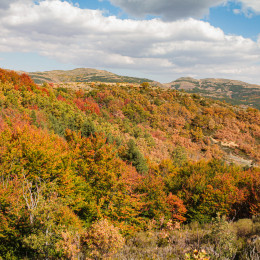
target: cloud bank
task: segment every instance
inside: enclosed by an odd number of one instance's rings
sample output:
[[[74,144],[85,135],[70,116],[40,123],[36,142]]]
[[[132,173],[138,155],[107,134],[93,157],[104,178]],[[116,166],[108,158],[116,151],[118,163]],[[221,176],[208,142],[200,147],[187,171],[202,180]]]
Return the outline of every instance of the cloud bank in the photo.
[[[241,13],[245,13],[246,14],[250,11],[256,13],[260,13],[260,1],[256,0],[201,0],[197,1],[191,0],[153,0],[109,0],[112,4],[121,8],[127,13],[137,17],[144,17],[148,15],[160,16],[162,19],[171,21],[189,17],[196,18],[202,18],[209,13],[209,8],[230,2],[234,2],[241,3],[242,5]]]
[[[191,17],[196,18],[200,18],[207,14],[210,7],[218,5],[226,1],[220,0],[202,0],[198,1],[190,0],[159,0],[161,1],[155,0],[109,0],[112,4],[120,7],[126,12],[138,17],[142,17],[148,15],[152,15],[161,16],[167,20],[178,20],[176,19]]]
[[[253,9],[251,10],[259,14],[260,12],[260,1],[256,0],[242,0],[237,2],[241,2],[244,7],[244,8],[251,9]]]
[[[141,72],[163,82],[169,81],[181,76],[193,76],[198,78],[209,77],[222,77],[239,79],[251,82],[260,83],[259,71],[260,67],[260,40],[257,42],[238,36],[225,35],[221,29],[213,27],[209,23],[192,19],[172,21],[163,21],[159,19],[143,20],[120,19],[114,16],[105,16],[101,11],[95,10],[81,9],[68,3],[57,0],[44,0],[35,5],[32,1],[31,4],[20,2],[15,3],[8,9],[1,13],[0,20],[0,28],[1,32],[0,45],[1,52],[35,52],[54,59],[64,63],[72,63],[76,66],[115,69],[124,69]]]

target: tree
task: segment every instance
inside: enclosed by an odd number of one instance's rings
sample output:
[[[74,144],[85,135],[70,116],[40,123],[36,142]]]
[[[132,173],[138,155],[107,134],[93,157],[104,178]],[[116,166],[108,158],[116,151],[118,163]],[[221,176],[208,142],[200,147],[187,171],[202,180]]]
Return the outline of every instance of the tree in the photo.
[[[91,135],[95,136],[94,135],[96,131],[96,128],[93,122],[94,121],[92,121],[88,119],[89,120],[85,120],[85,122],[83,124],[81,131],[83,137],[89,137]]]
[[[128,147],[127,152],[125,158],[127,161],[131,162],[134,167],[136,168],[139,173],[146,173],[148,172],[148,168],[147,161],[139,150],[133,139],[130,139],[127,145]]]
[[[187,155],[187,153],[185,148],[181,146],[177,146],[173,151],[171,154],[172,160],[173,160],[173,164],[178,167],[180,167],[184,165],[187,161],[188,160]]]

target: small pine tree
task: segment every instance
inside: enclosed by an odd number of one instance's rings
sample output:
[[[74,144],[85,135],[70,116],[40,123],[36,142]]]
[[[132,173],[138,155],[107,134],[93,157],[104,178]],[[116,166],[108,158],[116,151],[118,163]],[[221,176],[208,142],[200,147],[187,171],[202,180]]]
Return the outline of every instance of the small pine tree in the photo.
[[[32,110],[31,115],[30,114],[32,124],[38,127],[39,127],[39,125],[37,121],[37,118],[35,110]]]
[[[147,173],[148,171],[148,167],[147,162],[143,155],[139,150],[133,139],[130,139],[127,145],[128,147],[126,158],[128,161],[132,163],[132,164],[136,169],[139,173]]]
[[[88,136],[93,135],[94,137],[96,130],[96,128],[93,122],[89,120],[85,120],[85,122],[83,124],[81,131],[83,137],[90,137]]]
[[[187,161],[188,160],[187,155],[186,149],[185,148],[181,146],[177,146],[173,151],[171,155],[173,162],[174,165],[178,167],[180,167],[184,165]]]

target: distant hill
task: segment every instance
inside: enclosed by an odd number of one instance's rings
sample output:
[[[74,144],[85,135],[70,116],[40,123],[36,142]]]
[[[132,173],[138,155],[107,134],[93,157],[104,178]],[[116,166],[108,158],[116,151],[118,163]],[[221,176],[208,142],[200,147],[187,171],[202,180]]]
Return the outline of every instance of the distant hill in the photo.
[[[136,83],[151,82],[153,81],[148,79],[142,78],[130,77],[117,75],[113,73],[104,70],[100,70],[88,68],[80,68],[66,71],[61,70],[57,70],[41,72],[32,72],[28,73],[35,83],[40,84],[46,82],[51,82],[55,83],[64,82],[106,82],[110,83],[114,82],[123,83],[121,82]]]
[[[230,103],[234,105],[242,105],[251,106],[260,109],[260,85],[250,84],[241,81],[225,79],[219,79],[209,78],[200,80],[188,77],[183,77],[169,83],[163,85],[179,90],[183,90],[189,93],[197,93],[210,98],[216,99]]]
[[[250,84],[236,80],[207,78],[205,79],[196,79],[189,77],[183,77],[169,83],[163,84],[144,78],[121,76],[108,71],[89,68],[79,68],[72,70],[65,71],[63,70],[57,70],[41,72],[32,72],[28,73],[35,83],[40,84],[45,82],[49,83],[82,82],[93,82],[116,83],[121,83],[125,82],[135,84],[140,84],[144,82],[148,82],[152,85],[161,87],[172,88],[178,90],[183,90],[188,93],[193,93],[219,100],[228,102],[233,105],[248,106],[254,107],[260,109],[260,85]]]

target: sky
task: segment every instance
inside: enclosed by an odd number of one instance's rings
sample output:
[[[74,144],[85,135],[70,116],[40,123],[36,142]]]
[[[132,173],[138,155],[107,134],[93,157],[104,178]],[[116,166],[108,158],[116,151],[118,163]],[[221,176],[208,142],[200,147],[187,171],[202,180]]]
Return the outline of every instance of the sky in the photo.
[[[122,75],[147,78],[165,83],[175,80],[180,77],[209,78],[223,78],[240,80],[250,83],[260,84],[260,0],[37,0],[0,0],[0,67],[5,69],[20,70],[28,72],[55,70],[68,70],[78,68],[89,68],[104,69]]]

